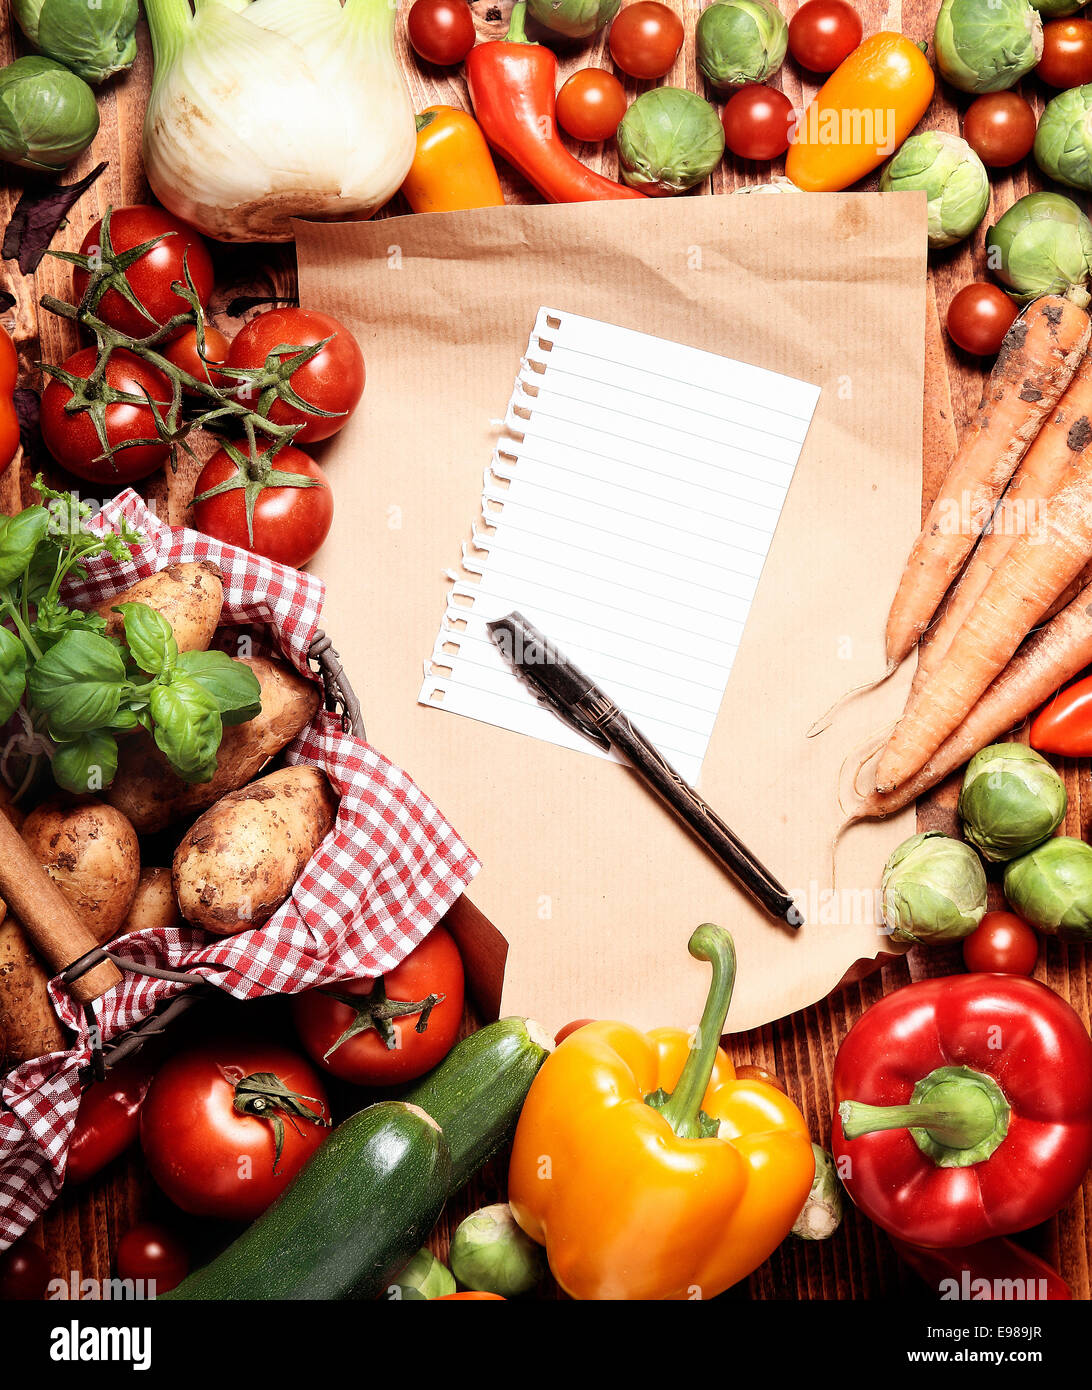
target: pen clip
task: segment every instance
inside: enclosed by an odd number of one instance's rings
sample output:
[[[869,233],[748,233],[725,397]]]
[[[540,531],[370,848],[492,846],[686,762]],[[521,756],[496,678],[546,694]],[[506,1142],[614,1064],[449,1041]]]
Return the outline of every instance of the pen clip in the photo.
[[[536,687],[537,698],[539,703],[550,707],[553,712],[561,718],[571,727],[583,736],[593,741],[604,751],[610,751],[611,743],[601,729],[588,722],[572,707],[564,705],[549,692],[540,687]]]

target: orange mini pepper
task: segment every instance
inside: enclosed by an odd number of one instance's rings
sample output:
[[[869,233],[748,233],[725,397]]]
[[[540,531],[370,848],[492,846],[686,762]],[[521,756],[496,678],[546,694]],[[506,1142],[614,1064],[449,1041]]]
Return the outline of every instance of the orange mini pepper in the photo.
[[[417,114],[417,152],[401,188],[414,212],[452,211],[504,205],[504,196],[488,145],[478,125],[469,113],[447,105],[434,105]]]
[[[920,48],[900,33],[880,32],[867,39],[845,59],[824,84],[795,127],[787,155],[786,174],[791,181],[804,191],[835,191],[845,189],[868,174],[901,145],[924,114],[932,98],[935,85],[934,73]]]
[[[718,1045],[735,980],[735,952],[730,934],[708,922],[692,933],[690,955],[712,963],[712,982],[700,1025],[693,1037],[681,1029],[661,1028],[646,1035],[621,1022],[594,1022],[569,1035],[547,1059],[532,1085],[518,1123],[509,1172],[509,1202],[518,1224],[546,1249],[551,1270],[561,1287],[574,1298],[644,1300],[712,1298],[761,1264],[789,1233],[807,1198],[814,1174],[814,1159],[804,1118],[786,1095],[762,1081],[737,1079],[730,1059]]]

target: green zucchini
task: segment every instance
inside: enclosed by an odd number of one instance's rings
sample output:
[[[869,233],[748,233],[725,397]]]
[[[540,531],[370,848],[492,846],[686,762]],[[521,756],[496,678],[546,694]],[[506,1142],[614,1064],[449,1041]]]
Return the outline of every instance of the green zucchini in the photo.
[[[533,1079],[553,1047],[553,1042],[538,1023],[514,1016],[489,1024],[459,1042],[439,1065],[413,1088],[403,1099],[425,1111],[441,1126],[451,1154],[451,1192],[457,1191],[510,1138]]]
[[[161,1298],[167,1300],[326,1300],[378,1297],[391,1283],[429,1236],[450,1190],[450,1155],[445,1138],[433,1119],[410,1103],[385,1101],[354,1114],[332,1132],[280,1197],[223,1253]]]

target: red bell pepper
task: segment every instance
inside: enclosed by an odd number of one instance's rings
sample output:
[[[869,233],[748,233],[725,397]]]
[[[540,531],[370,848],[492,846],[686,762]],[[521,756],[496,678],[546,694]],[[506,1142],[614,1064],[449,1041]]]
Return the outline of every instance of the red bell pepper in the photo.
[[[1075,758],[1092,756],[1092,675],[1056,693],[1035,718],[1031,726],[1029,741],[1032,747],[1040,752]]]
[[[1054,992],[1030,978],[976,973],[914,983],[879,1001],[857,1021],[842,1044],[835,1067],[832,1149],[849,1196],[874,1222],[899,1239],[925,1247],[964,1246],[1028,1228],[1052,1216],[1077,1188],[1092,1160],[1092,1041],[1074,1010]]]
[[[140,1055],[120,1062],[108,1072],[105,1080],[93,1082],[82,1095],[75,1127],[68,1146],[65,1174],[65,1183],[79,1183],[92,1177],[135,1142],[139,1133],[140,1111],[154,1072],[154,1066]]]
[[[1071,1291],[1059,1274],[1044,1261],[1013,1241],[1003,1238],[996,1238],[973,1245],[940,1250],[911,1245],[894,1238],[892,1242],[899,1256],[944,1299],[987,1301],[1062,1301],[1071,1299]]]

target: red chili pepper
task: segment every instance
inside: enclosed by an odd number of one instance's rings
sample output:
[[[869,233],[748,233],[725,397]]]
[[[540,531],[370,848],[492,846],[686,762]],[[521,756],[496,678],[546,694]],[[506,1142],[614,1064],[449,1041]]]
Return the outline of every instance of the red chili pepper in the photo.
[[[1031,725],[1030,742],[1032,747],[1041,752],[1076,758],[1092,756],[1092,675],[1058,692],[1038,714]]]
[[[13,398],[18,376],[18,354],[10,335],[0,326],[0,473],[6,470],[18,451],[20,440],[18,419]]]
[[[1028,1228],[1054,1215],[1078,1186],[1092,1161],[1092,1041],[1074,1010],[1054,992],[1034,980],[1010,975],[981,974],[946,977],[912,984],[877,1002],[854,1025],[840,1048],[835,1068],[832,1149],[849,1195],[872,1220],[897,1238],[925,1247],[965,1246]]]
[[[513,7],[510,27],[504,40],[475,45],[466,58],[465,71],[475,116],[490,144],[550,202],[560,203],[645,197],[640,192],[595,173],[572,155],[560,137],[554,117],[558,66],[556,55],[543,45],[530,43],[525,34],[525,4],[522,0]]]
[[[943,1298],[982,1301],[1069,1301],[1072,1296],[1068,1285],[1050,1265],[1018,1244],[1005,1238],[996,1238],[968,1246],[939,1250],[920,1247],[893,1238],[892,1243],[900,1257]]]
[[[65,1183],[82,1182],[93,1176],[127,1149],[138,1138],[140,1111],[155,1068],[140,1056],[122,1060],[109,1071],[105,1080],[91,1084],[81,1098],[76,1125],[69,1143],[65,1174]]]

